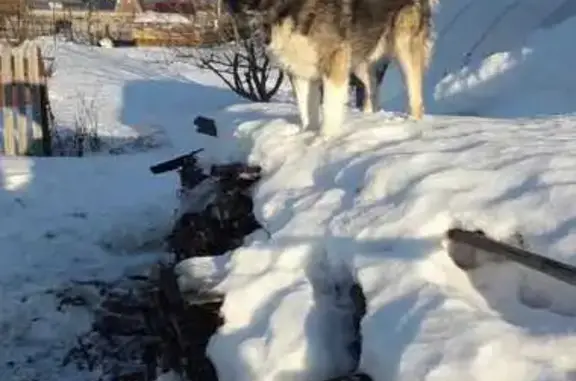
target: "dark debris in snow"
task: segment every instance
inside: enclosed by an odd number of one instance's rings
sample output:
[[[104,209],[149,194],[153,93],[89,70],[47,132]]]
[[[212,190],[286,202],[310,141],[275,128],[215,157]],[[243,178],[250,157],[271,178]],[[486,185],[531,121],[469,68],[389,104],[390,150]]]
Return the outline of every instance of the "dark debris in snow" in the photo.
[[[260,178],[260,168],[247,166],[239,163],[211,167],[207,174],[199,167],[195,158],[197,151],[154,166],[150,170],[155,174],[175,170],[179,172],[181,187],[189,189],[209,178],[215,182],[212,200],[201,212],[185,212],[179,217],[167,239],[169,259],[158,264],[146,275],[135,276],[116,282],[87,281],[82,283],[82,287],[91,287],[99,299],[95,304],[73,291],[77,284],[56,295],[60,302],[58,308],[88,308],[93,312],[94,320],[89,331],[77,338],[77,342],[69,351],[63,361],[63,366],[72,366],[93,372],[97,381],[151,381],[161,374],[171,370],[191,381],[206,381],[217,380],[215,369],[206,354],[206,347],[210,338],[223,322],[219,312],[223,299],[221,295],[200,293],[193,296],[180,294],[173,267],[182,260],[191,257],[220,255],[241,245],[243,238],[259,227],[252,213],[252,200],[248,193],[251,186]]]

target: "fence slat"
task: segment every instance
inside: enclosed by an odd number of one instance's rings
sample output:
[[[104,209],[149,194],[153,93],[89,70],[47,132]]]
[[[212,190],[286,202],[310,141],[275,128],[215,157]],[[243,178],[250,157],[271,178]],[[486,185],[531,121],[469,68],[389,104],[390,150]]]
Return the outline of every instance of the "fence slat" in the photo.
[[[47,81],[48,73],[43,60],[39,46],[37,48],[37,53],[38,57],[37,64],[38,70],[40,74],[39,87],[40,99],[39,103],[40,111],[40,122],[42,138],[43,154],[48,156],[52,156],[52,146],[50,126],[51,116],[49,104],[49,99]]]
[[[25,63],[27,46],[26,44],[18,49],[13,49],[14,67],[14,80],[16,84],[14,88],[16,103],[14,106],[19,110],[16,114],[16,126],[18,133],[18,154],[26,154],[29,149],[29,133],[27,113],[28,106],[26,103],[26,94],[27,79],[25,73]]]
[[[43,107],[40,93],[45,83],[41,74],[41,54],[39,46],[35,46],[30,48],[27,62],[28,64],[29,84],[32,108],[32,136],[35,141],[42,138],[42,117]]]
[[[13,86],[12,69],[12,61],[13,59],[11,49],[7,47],[3,47],[1,59],[2,65],[1,81],[2,85],[3,100],[2,105],[3,121],[4,155],[16,155],[15,133],[14,116],[14,111],[12,108],[12,90]]]

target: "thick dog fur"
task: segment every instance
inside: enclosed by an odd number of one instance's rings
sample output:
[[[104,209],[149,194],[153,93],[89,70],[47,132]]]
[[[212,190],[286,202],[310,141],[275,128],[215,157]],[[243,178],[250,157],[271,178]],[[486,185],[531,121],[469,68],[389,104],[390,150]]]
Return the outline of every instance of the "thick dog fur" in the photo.
[[[285,70],[289,74],[298,104],[302,124],[305,129],[320,129],[324,135],[331,135],[338,131],[344,119],[350,73],[354,73],[366,88],[366,99],[363,107],[365,112],[373,112],[378,105],[376,71],[380,65],[385,65],[392,59],[397,60],[402,71],[407,89],[410,115],[419,120],[424,114],[423,93],[423,81],[431,53],[431,9],[433,0],[229,0],[232,10],[253,12],[262,15],[269,31],[269,52]],[[320,85],[324,89],[323,103],[320,94]],[[322,123],[319,115],[322,108]]]

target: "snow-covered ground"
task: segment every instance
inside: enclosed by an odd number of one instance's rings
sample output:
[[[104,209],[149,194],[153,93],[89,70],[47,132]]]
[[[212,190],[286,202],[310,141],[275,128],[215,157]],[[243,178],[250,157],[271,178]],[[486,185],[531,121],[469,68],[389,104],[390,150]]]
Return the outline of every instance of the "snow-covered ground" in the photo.
[[[171,227],[178,202],[176,193],[178,180],[175,174],[153,176],[149,170],[151,165],[200,147],[210,148],[215,139],[195,133],[194,118],[200,113],[209,114],[241,100],[216,84],[214,79],[190,67],[170,62],[171,52],[156,50],[114,50],[85,47],[59,41],[55,48],[49,38],[42,43],[48,54],[56,56],[55,73],[49,84],[52,105],[59,131],[74,130],[77,119],[99,134],[108,150],[79,158],[16,158],[0,156],[0,335],[2,342],[0,353],[0,380],[63,380],[59,363],[79,332],[86,329],[90,321],[81,314],[56,311],[55,292],[69,285],[71,280],[114,279],[129,271],[139,269],[162,256],[162,240]],[[222,138],[211,152],[225,160],[231,141],[223,130]],[[70,380],[87,379],[72,372]],[[108,155],[109,150],[120,154]]]
[[[359,367],[377,380],[576,380],[576,360],[569,354],[576,343],[576,290],[513,264],[490,264],[466,274],[454,265],[442,235],[454,225],[483,229],[490,236],[506,239],[519,232],[530,249],[576,264],[576,208],[572,196],[576,187],[576,157],[572,146],[576,135],[576,84],[572,71],[576,58],[571,42],[576,31],[576,9],[569,1],[507,0],[474,1],[444,0],[437,16],[438,43],[426,90],[429,114],[423,122],[408,122],[401,113],[404,93],[397,70],[390,70],[382,89],[384,111],[367,116],[352,111],[342,134],[327,142],[297,131],[294,103],[248,104],[226,89],[215,77],[177,59],[163,49],[99,49],[59,42],[54,50],[56,75],[50,80],[50,97],[59,128],[73,128],[78,120],[86,120],[118,155],[95,154],[82,158],[0,158],[0,380],[86,381],[90,377],[58,366],[67,347],[89,323],[87,315],[56,311],[53,293],[75,279],[113,278],[162,256],[160,240],[170,225],[176,205],[176,175],[151,176],[149,165],[202,146],[206,160],[245,158],[264,167],[264,178],[255,191],[255,213],[267,232],[231,254],[218,289],[228,292],[223,310],[226,322],[207,348],[222,381],[318,380],[348,371],[355,365],[344,349],[350,334],[347,305],[338,305],[333,285],[359,282],[367,298],[368,310],[362,323],[363,345]],[[217,119],[220,130],[218,139],[196,134],[193,119],[200,114]],[[190,277],[197,273],[194,261],[185,264]],[[151,144],[135,145],[140,138]]]

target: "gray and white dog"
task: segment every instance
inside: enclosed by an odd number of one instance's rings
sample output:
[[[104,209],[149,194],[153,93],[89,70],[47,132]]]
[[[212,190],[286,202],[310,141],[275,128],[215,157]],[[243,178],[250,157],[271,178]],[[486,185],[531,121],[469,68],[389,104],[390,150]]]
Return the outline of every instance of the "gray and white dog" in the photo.
[[[350,74],[354,74],[364,86],[366,94],[363,110],[369,113],[374,111],[378,104],[376,70],[394,58],[402,70],[409,100],[409,112],[414,119],[421,119],[424,113],[423,94],[423,80],[431,56],[432,40],[432,6],[438,0],[227,0],[232,11],[242,14],[260,15],[266,28],[268,36],[267,48],[271,55],[289,75],[295,93],[303,129],[320,129],[324,135],[332,135],[339,131],[345,115]],[[323,101],[321,101],[321,85],[323,89]],[[320,117],[322,102],[322,122]]]

